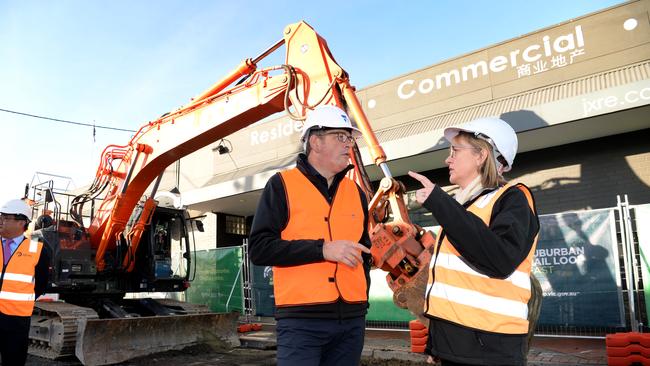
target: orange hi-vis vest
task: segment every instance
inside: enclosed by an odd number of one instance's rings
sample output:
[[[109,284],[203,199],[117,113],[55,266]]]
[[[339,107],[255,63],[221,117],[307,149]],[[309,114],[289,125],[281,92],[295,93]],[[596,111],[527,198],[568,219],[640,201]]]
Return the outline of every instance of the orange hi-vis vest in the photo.
[[[36,241],[32,241],[26,237],[18,246],[5,267],[2,250],[0,253],[0,270],[1,268],[0,281],[1,285],[0,292],[0,312],[6,315],[17,316],[31,316],[34,305],[35,297],[35,269],[38,262],[42,249],[43,243]]]
[[[536,236],[528,255],[510,276],[504,279],[491,278],[474,270],[461,256],[445,235],[440,244],[440,248],[435,258],[431,260],[424,310],[427,315],[449,321],[467,327],[484,331],[503,334],[526,334],[528,330],[528,301],[531,295],[530,275],[532,263],[538,236]],[[514,186],[520,189],[526,195],[531,211],[536,212],[532,195],[529,189],[522,184],[509,184],[479,198],[467,209],[480,218],[489,226],[494,204],[507,189]]]
[[[326,241],[341,240],[360,241],[364,231],[364,213],[359,192],[355,183],[346,177],[341,180],[331,204],[326,199],[310,181],[296,168],[281,172],[287,199],[289,221],[281,234],[282,240],[321,239]],[[273,266],[275,304],[279,307],[332,303],[341,298],[348,303],[361,303],[367,301],[367,286],[363,264],[358,264],[354,269],[346,265],[324,260],[320,262],[293,266]]]

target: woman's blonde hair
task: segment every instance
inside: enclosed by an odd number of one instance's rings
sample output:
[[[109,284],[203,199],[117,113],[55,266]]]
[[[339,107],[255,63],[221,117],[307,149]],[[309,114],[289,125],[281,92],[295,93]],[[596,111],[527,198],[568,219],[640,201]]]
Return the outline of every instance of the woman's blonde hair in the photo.
[[[498,173],[496,162],[492,145],[485,140],[475,137],[474,134],[461,131],[457,135],[463,138],[473,147],[478,151],[484,150],[488,153],[486,160],[479,168],[479,172],[481,176],[481,185],[485,188],[496,188],[506,183],[505,178]]]

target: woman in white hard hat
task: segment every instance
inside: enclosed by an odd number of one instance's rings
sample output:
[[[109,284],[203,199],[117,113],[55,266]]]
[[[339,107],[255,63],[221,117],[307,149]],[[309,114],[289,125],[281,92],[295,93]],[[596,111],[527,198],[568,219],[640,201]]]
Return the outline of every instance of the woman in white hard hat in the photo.
[[[431,212],[442,227],[431,263],[424,312],[430,320],[427,353],[441,360],[442,365],[524,365],[527,350],[528,316],[527,304],[531,296],[530,272],[539,228],[532,192],[522,184],[507,183],[502,174],[511,169],[517,152],[517,138],[513,129],[503,120],[496,118],[483,118],[444,131],[445,137],[450,143],[450,153],[445,161],[449,168],[450,182],[460,188],[453,198],[424,176],[413,172],[408,173],[424,186],[416,192],[416,200]]]

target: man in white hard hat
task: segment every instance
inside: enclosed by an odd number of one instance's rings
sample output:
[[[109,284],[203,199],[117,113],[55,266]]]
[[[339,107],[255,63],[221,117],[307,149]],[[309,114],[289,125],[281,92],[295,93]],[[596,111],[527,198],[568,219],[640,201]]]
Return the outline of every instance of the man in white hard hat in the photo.
[[[2,359],[2,365],[24,365],[27,355],[30,321],[35,299],[45,292],[47,284],[50,258],[49,251],[43,243],[32,241],[24,235],[32,218],[32,210],[25,201],[18,199],[6,201],[0,208],[0,235],[3,249],[0,255],[0,352]]]
[[[347,114],[337,106],[319,106],[308,113],[301,137],[305,150],[297,159],[296,167],[274,175],[268,182],[261,197],[251,229],[249,248],[251,261],[256,265],[273,266],[277,327],[277,365],[358,365],[363,347],[368,294],[371,244],[367,230],[368,215],[366,198],[359,186],[345,175],[351,168],[350,155],[354,140],[360,133],[351,123]]]
[[[525,185],[506,181],[502,174],[512,168],[517,151],[517,136],[511,126],[499,118],[482,118],[459,126],[445,129],[444,134],[450,145],[449,155],[445,161],[449,168],[449,181],[460,188],[453,198],[424,176],[413,172],[408,173],[424,187],[416,191],[416,200],[432,213],[442,228],[438,247],[431,261],[423,314],[430,319],[427,353],[440,359],[442,365],[525,365],[531,316],[527,305],[532,295],[531,269],[539,230],[539,222],[532,193]]]

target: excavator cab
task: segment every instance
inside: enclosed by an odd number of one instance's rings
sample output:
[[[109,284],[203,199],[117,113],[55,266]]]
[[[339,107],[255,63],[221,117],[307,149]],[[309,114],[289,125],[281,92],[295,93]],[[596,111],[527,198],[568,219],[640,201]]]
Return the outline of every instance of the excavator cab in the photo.
[[[128,239],[121,235],[113,251],[105,251],[104,260],[107,266],[99,272],[96,263],[97,249],[93,247],[83,221],[92,221],[93,209],[76,213],[77,220],[69,220],[74,214],[68,211],[72,195],[51,189],[51,184],[46,183],[44,188],[38,185],[33,187],[32,200],[35,217],[49,217],[50,224],[32,231],[32,240],[42,241],[51,251],[50,278],[46,292],[58,296],[58,301],[36,301],[30,331],[30,353],[46,358],[55,359],[74,354],[85,364],[107,364],[153,352],[197,343],[204,335],[194,333],[206,328],[212,339],[226,339],[236,344],[235,333],[236,314],[214,314],[204,305],[191,304],[172,299],[151,299],[150,293],[178,293],[187,289],[191,280],[192,266],[190,234],[191,221],[186,210],[155,206],[148,225],[143,230],[140,244],[134,254],[128,248]],[[150,337],[153,329],[175,334],[152,345]],[[110,345],[116,341],[133,342],[140,347],[126,346],[118,352]],[[136,222],[142,211],[142,205],[137,205],[129,223]],[[133,262],[137,262],[132,271],[126,270]],[[88,201],[88,207],[95,207],[96,202]],[[113,337],[105,342],[103,337]]]
[[[152,217],[150,225],[143,235],[141,243],[135,255],[136,262],[140,263],[130,275],[130,280],[127,286],[127,292],[172,292],[183,291],[189,286],[191,261],[189,233],[188,229],[190,224],[185,210],[161,207],[156,207]],[[171,257],[173,252],[179,254],[176,258]],[[177,249],[172,251],[172,246]]]
[[[88,233],[79,222],[66,219],[71,215],[66,210],[65,194],[54,193],[50,190],[47,196],[56,207],[51,225],[33,232],[33,238],[43,242],[50,248],[52,255],[50,279],[47,293],[58,293],[62,299],[71,300],[90,297],[94,295],[123,295],[127,293],[156,292],[173,292],[184,291],[189,285],[192,261],[190,254],[189,220],[186,210],[163,207],[156,207],[151,218],[151,224],[145,228],[138,248],[134,255],[127,249],[129,244],[124,236],[120,237],[115,251],[106,252],[104,256],[106,267],[102,272],[98,272],[95,258],[97,250],[92,246]],[[135,221],[142,210],[140,205],[134,211],[131,221]],[[139,264],[130,272],[125,270],[133,260]],[[43,205],[35,205],[41,217],[46,210]],[[172,252],[177,253],[172,259]]]

